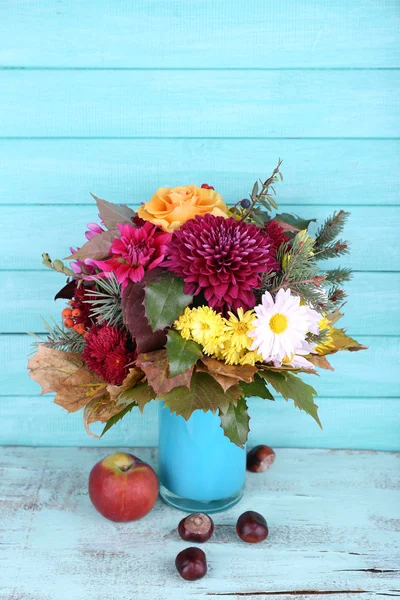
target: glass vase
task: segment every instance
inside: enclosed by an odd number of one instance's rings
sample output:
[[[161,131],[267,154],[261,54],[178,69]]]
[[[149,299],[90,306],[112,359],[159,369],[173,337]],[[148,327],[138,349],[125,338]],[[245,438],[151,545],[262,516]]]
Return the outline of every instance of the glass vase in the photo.
[[[192,415],[188,421],[173,413],[160,402],[159,423],[159,469],[160,493],[165,502],[183,511],[212,513],[228,509],[239,501],[243,495],[246,469],[246,451],[233,444],[224,435],[218,415],[197,410]]]

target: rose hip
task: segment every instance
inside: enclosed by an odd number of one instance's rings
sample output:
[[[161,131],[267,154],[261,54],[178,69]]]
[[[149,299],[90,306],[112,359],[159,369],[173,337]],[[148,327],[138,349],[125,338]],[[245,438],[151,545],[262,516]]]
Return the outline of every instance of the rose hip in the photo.
[[[237,522],[236,529],[238,535],[244,542],[251,543],[258,543],[264,540],[268,537],[268,527],[265,518],[260,514],[254,511],[247,511],[240,516]]]
[[[276,458],[275,453],[273,449],[266,445],[258,445],[250,450],[247,455],[247,468],[249,471],[257,473],[264,472],[272,465]]]
[[[195,547],[189,547],[179,553],[176,558],[175,563],[178,572],[183,579],[191,581],[201,579],[207,572],[206,554],[200,549]]]
[[[201,513],[193,513],[181,520],[178,527],[178,532],[181,538],[186,541],[199,542],[204,542],[210,539],[214,531],[214,524],[212,520],[208,515]]]

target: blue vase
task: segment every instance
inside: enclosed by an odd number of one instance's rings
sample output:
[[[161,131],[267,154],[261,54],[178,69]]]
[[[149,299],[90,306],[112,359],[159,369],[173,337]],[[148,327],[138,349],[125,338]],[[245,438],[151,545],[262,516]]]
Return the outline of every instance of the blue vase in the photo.
[[[246,469],[246,452],[232,443],[224,435],[218,415],[198,410],[194,412],[188,421],[173,413],[160,402],[159,425],[159,466],[160,494],[167,503],[179,509],[189,512],[203,512],[210,513],[225,510],[237,503],[243,495]]]

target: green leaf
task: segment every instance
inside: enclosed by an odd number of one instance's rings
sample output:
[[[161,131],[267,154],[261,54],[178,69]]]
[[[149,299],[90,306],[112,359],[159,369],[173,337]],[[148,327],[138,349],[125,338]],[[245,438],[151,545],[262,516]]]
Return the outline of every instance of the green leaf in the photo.
[[[122,419],[127,413],[131,411],[134,406],[136,406],[135,402],[132,402],[132,403],[128,405],[124,408],[117,414],[112,417],[107,421],[105,426],[100,436],[101,437],[114,425]]]
[[[156,398],[156,394],[152,388],[146,383],[139,383],[134,387],[121,393],[118,397],[118,404],[125,404],[128,402],[134,402],[139,408],[142,413],[144,409],[145,405]]]
[[[168,340],[166,346],[169,365],[169,371],[171,378],[189,369],[202,355],[202,350],[200,345],[193,341],[184,339],[179,333],[173,330],[170,330],[167,336]]]
[[[240,447],[243,448],[245,443],[247,442],[249,430],[249,423],[250,419],[248,413],[246,401],[242,396],[239,400],[236,406],[230,404],[228,409],[224,415],[220,410],[221,426],[224,432],[224,434],[231,442]]]
[[[193,301],[193,296],[184,293],[184,281],[170,273],[168,273],[148,283],[145,288],[145,298],[144,302],[146,314],[150,325],[153,330],[161,330],[168,326],[180,316],[184,310]]]
[[[193,374],[191,382],[190,389],[183,386],[178,387],[159,397],[159,400],[164,401],[166,406],[170,408],[170,411],[182,416],[187,420],[195,410],[210,411],[214,413],[219,410],[225,414],[228,409],[230,404],[236,404],[239,399],[242,395],[242,390],[238,384],[231,387],[224,393],[223,389],[210,375],[201,372]]]
[[[244,397],[248,398],[253,396],[265,399],[274,400],[274,398],[268,389],[264,380],[257,374],[256,374],[253,382],[248,383],[241,381],[240,385],[243,391]]]
[[[313,387],[305,383],[298,377],[288,372],[277,372],[266,370],[259,371],[259,375],[271,384],[273,388],[287,400],[290,398],[293,399],[295,406],[304,411],[312,416],[321,428],[322,428],[318,415],[318,406],[314,403],[313,396],[317,396],[317,393]]]
[[[316,222],[316,219],[308,219],[310,220],[300,218],[296,215],[287,213],[280,214],[276,214],[274,218],[275,219],[291,226],[295,229],[299,230],[303,230],[308,229],[309,224],[312,222]]]

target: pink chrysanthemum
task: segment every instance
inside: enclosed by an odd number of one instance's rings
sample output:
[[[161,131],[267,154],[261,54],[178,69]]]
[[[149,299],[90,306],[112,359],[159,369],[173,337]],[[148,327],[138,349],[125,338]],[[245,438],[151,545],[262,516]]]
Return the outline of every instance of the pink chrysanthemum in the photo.
[[[255,306],[255,299],[253,291],[261,285],[260,274],[278,267],[274,254],[274,249],[268,236],[255,226],[229,218],[218,217],[208,214],[188,221],[179,230],[174,232],[169,248],[170,256],[165,264],[169,269],[185,280],[185,293],[197,295],[202,291],[209,305],[218,311],[235,310],[240,307],[246,310]]]
[[[83,357],[90,369],[108,383],[115,385],[120,385],[128,373],[128,365],[132,365],[136,357],[135,352],[128,349],[127,344],[128,344],[127,333],[123,330],[116,327],[106,325],[100,327],[93,325],[90,329],[85,339],[86,344],[83,353]]]
[[[111,259],[103,261],[93,261],[96,266],[102,270],[103,274],[107,276],[110,273],[114,273],[119,283],[122,283],[122,292],[130,280],[134,282],[139,282],[144,278],[145,271],[153,269],[162,263],[167,253],[167,245],[171,237],[170,234],[158,231],[153,224],[146,222],[142,227],[138,228],[128,224],[118,224],[118,226],[121,236],[113,241],[110,248]]]

